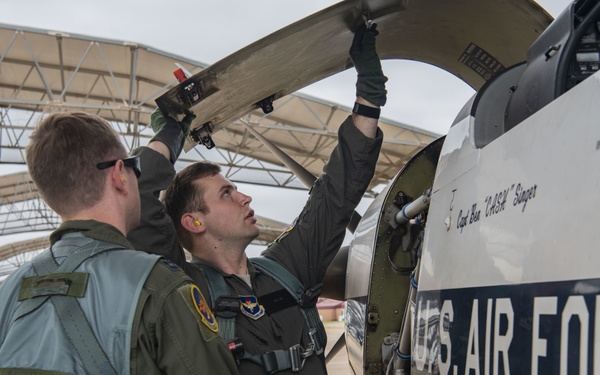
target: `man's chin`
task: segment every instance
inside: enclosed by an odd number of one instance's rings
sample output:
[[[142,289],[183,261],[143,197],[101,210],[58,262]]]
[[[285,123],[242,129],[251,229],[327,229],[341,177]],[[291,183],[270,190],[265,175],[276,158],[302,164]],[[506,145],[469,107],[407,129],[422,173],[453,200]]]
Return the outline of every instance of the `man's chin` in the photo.
[[[260,230],[257,228],[255,228],[255,230],[251,232],[249,232],[247,236],[245,238],[247,239],[248,243],[249,244],[258,238],[260,234]]]

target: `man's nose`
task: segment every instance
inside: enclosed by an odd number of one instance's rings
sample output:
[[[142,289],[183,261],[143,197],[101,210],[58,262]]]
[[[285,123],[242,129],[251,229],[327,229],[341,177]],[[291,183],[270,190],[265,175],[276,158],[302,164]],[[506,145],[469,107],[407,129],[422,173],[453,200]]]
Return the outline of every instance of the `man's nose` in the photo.
[[[237,193],[239,194],[238,201],[243,205],[248,205],[252,202],[252,198],[251,197],[240,192]]]

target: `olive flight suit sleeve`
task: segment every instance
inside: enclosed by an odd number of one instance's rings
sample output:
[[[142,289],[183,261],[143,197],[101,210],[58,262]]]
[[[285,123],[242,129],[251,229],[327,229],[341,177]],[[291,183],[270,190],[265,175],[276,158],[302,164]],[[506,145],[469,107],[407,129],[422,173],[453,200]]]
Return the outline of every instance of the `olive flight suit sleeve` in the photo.
[[[374,174],[384,135],[378,127],[376,138],[368,138],[355,127],[350,116],[342,124],[338,133],[338,144],[332,153],[322,173],[311,188],[307,202],[293,226],[286,231],[263,252],[264,256],[271,258],[282,264],[298,277],[305,287],[311,287],[322,282],[327,268],[340,248],[353,211],[359,203]]]
[[[159,260],[150,274],[145,284],[137,306],[132,335],[132,355],[131,366],[133,375],[161,374],[238,374],[237,365],[225,342],[220,338],[214,316],[206,304],[202,295],[188,277],[178,268]]]
[[[164,205],[160,200],[160,193],[167,188],[175,176],[174,166],[161,154],[147,147],[140,147],[131,153],[140,157],[142,173],[138,181],[141,206],[141,218],[140,225],[129,233],[127,238],[133,244],[136,249],[143,250],[150,253],[160,255],[172,261],[187,271],[187,264],[184,251],[178,240],[175,227],[171,219],[164,209]]]

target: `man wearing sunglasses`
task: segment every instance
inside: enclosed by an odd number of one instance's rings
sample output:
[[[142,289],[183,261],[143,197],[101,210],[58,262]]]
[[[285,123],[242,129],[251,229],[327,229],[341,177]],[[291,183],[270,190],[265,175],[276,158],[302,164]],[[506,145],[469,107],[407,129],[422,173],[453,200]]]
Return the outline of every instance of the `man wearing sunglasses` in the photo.
[[[129,157],[117,134],[106,121],[97,116],[85,113],[56,113],[46,117],[31,135],[26,151],[26,161],[31,176],[43,199],[62,218],[62,225],[50,235],[51,247],[10,275],[0,286],[0,374],[238,374],[237,367],[223,340],[219,336],[212,312],[208,309],[201,293],[188,276],[166,259],[135,250],[125,236],[140,223],[140,203],[137,179],[142,176],[138,156]]]
[[[118,161],[122,161],[125,167],[131,167],[135,174],[138,179],[141,177],[141,169],[139,156],[133,156],[126,158],[120,159],[104,162],[98,163],[97,166],[98,169],[103,170],[115,166]]]

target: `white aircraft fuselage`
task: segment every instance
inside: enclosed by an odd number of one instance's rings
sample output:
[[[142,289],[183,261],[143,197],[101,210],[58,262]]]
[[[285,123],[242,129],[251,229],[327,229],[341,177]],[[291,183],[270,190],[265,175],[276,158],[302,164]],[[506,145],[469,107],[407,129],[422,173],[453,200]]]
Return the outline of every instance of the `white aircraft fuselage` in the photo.
[[[500,373],[545,374],[576,368],[578,373],[591,373],[592,368],[600,370],[600,272],[600,253],[597,248],[600,238],[600,196],[597,191],[600,186],[600,136],[598,94],[600,90],[600,75],[595,74],[483,148],[475,147],[474,135],[477,131],[473,117],[467,117],[451,128],[444,142],[433,187],[421,262],[413,341],[413,370],[426,373],[454,374],[496,374]]]

